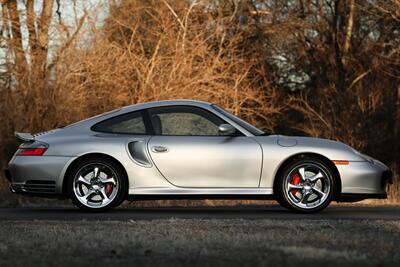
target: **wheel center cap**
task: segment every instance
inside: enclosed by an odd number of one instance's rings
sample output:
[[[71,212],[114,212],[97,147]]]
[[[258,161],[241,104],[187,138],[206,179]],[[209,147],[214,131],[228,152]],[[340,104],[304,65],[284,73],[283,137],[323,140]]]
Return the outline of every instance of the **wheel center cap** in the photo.
[[[305,184],[304,189],[307,191],[311,190],[312,187],[310,185],[306,185]]]
[[[99,185],[95,184],[92,186],[94,190],[98,190],[100,188]]]

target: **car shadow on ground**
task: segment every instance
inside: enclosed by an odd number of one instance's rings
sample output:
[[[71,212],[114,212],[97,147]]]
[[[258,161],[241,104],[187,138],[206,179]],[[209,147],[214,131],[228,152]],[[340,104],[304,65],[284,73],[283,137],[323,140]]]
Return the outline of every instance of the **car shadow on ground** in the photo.
[[[333,219],[383,219],[400,220],[400,206],[348,206],[332,205],[320,213],[304,214],[289,211],[277,205],[266,206],[264,205],[252,205],[250,206],[224,206],[210,207],[206,206],[202,207],[132,207],[118,208],[107,212],[93,213],[84,212],[76,208],[69,207],[59,208],[18,208],[0,209],[0,220],[64,220],[68,221],[73,220],[115,220],[119,221],[134,220],[181,219],[276,219],[280,220],[289,219],[314,219],[318,220]]]

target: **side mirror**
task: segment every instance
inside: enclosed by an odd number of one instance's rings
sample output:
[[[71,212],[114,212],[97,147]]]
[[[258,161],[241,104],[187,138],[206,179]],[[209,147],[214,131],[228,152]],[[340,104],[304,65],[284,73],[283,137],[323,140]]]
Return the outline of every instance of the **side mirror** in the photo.
[[[219,134],[223,136],[228,136],[233,134],[237,131],[236,130],[232,125],[228,124],[221,124],[221,126],[220,124],[218,128],[219,130]]]

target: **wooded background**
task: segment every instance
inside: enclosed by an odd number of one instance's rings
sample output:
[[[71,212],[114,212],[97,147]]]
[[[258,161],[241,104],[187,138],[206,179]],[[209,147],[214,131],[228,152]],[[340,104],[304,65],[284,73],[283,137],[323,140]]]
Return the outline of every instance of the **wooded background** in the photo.
[[[184,98],[204,100],[218,104],[263,129],[278,134],[305,135],[339,140],[386,163],[398,172],[400,164],[400,0],[193,0],[90,0],[1,0],[0,53],[0,159],[3,167],[14,152],[17,144],[13,135],[14,131],[37,132],[62,126],[121,106],[154,100]],[[391,200],[400,200],[400,183],[398,175],[390,191]],[[3,178],[0,187],[7,188]]]

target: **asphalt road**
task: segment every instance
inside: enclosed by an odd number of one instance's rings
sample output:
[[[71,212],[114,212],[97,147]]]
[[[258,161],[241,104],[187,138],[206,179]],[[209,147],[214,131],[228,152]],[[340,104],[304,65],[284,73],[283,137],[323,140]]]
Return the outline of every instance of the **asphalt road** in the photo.
[[[137,220],[148,220],[178,218],[185,219],[276,219],[285,220],[300,219],[323,220],[400,220],[400,206],[346,206],[334,205],[329,207],[321,213],[313,214],[300,214],[288,211],[278,206],[250,206],[228,207],[195,207],[185,208],[181,207],[175,208],[129,208],[117,209],[104,213],[86,213],[74,208],[63,208],[57,209],[51,208],[0,208],[0,221],[37,220],[49,220],[66,221],[89,220],[101,221],[108,220],[118,221]]]

